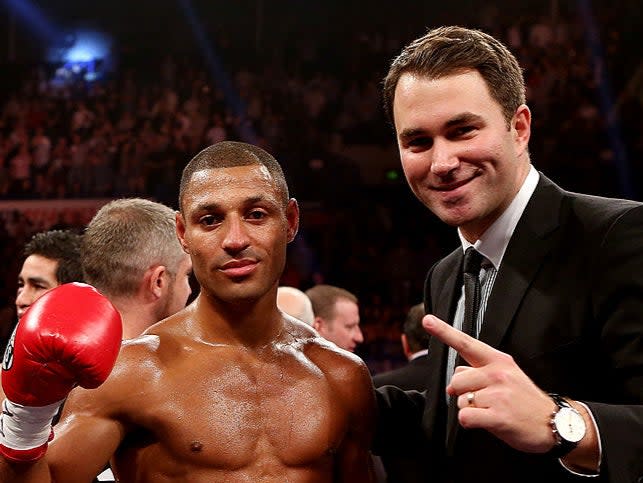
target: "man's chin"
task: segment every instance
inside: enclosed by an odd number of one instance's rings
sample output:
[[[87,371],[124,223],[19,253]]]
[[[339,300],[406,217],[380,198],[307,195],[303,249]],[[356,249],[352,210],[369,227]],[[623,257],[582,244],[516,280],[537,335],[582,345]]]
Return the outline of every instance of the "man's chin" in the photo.
[[[448,207],[440,206],[438,210],[433,211],[440,220],[449,226],[458,227],[462,226],[472,221],[473,215],[462,205],[453,205]]]

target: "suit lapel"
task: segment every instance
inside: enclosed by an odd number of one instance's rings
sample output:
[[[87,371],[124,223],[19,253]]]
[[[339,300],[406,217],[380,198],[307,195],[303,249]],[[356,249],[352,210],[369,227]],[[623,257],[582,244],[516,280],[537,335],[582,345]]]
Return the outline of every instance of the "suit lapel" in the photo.
[[[555,243],[553,233],[559,225],[562,191],[555,185],[541,174],[538,185],[521,218],[510,240],[488,301],[480,336],[480,340],[496,348],[500,346],[501,342],[513,319],[525,294]]]
[[[461,283],[459,274],[461,270],[463,256],[462,249],[458,248],[438,264],[428,275],[425,290],[426,311],[449,323],[453,323],[454,308],[459,296]],[[432,439],[441,444],[444,440],[444,418],[446,418],[445,389],[444,378],[446,370],[447,354],[447,346],[437,339],[432,337],[429,342],[428,363],[427,400],[424,415],[423,425],[426,434],[432,435]]]
[[[458,249],[445,260],[444,269],[440,266],[440,270],[446,276],[436,278],[443,278],[437,281],[438,286],[433,291],[438,293],[437,298],[434,298],[434,307],[433,314],[445,321],[453,323],[454,308],[460,293],[458,285],[462,283],[459,279],[459,275],[463,259],[462,249]]]
[[[488,301],[479,340],[498,348],[525,294],[554,244],[554,233],[559,224],[560,212],[563,195],[561,190],[541,174],[538,184],[510,240]],[[435,300],[436,312],[449,314],[449,322],[452,323],[453,309],[460,295],[459,275],[463,250],[459,250],[459,265],[450,264],[451,276],[445,279],[450,283],[440,292],[439,300]],[[431,369],[431,375],[439,374],[439,383],[431,381],[438,391],[438,397],[432,397],[433,408],[427,408],[439,413],[439,402],[444,399],[444,377],[446,369],[446,345],[433,341],[433,353],[440,362],[439,372]],[[447,454],[453,454],[459,427],[455,412],[446,422],[446,444]],[[436,424],[435,415],[432,424]]]

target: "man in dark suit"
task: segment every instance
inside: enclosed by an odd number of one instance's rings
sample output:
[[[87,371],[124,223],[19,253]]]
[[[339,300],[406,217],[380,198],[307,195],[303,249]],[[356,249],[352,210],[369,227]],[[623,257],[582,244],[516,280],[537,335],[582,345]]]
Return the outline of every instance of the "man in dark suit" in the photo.
[[[425,314],[423,303],[412,306],[405,320],[401,337],[402,349],[409,362],[405,366],[373,376],[373,384],[378,388],[387,385],[392,385],[404,390],[424,390],[428,381],[427,377],[429,336],[422,326],[422,320]],[[382,457],[382,465],[387,475],[381,480],[390,483],[419,483],[426,480],[428,474],[426,462],[426,448],[420,445],[408,449],[400,454],[390,454]]]
[[[425,314],[423,304],[417,304],[410,309],[405,320],[401,337],[402,349],[408,361],[406,365],[397,369],[377,374],[373,378],[373,382],[376,388],[386,385],[392,385],[405,390],[416,390],[421,391],[425,389],[427,381],[426,372],[428,361],[428,348],[429,337],[422,325],[422,320]]]
[[[432,482],[560,482],[586,480],[614,482],[643,482],[643,204],[564,192],[531,166],[528,148],[531,122],[522,72],[514,56],[496,39],[479,31],[456,27],[441,27],[408,45],[392,64],[384,84],[384,101],[396,130],[402,164],[408,183],[418,198],[443,221],[457,228],[463,245],[430,269],[426,283],[424,326],[430,334],[427,393],[404,392],[390,386],[378,390],[379,416],[375,452],[382,454],[400,452],[424,439],[430,448],[426,456]],[[462,275],[464,252],[471,246],[467,260],[478,260]]]

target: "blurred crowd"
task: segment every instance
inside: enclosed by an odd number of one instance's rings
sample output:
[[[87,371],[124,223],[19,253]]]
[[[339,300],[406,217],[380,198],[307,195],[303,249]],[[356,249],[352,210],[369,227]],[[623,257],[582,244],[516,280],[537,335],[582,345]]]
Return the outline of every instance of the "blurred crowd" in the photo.
[[[82,231],[93,211],[77,207],[48,210],[45,215],[11,208],[21,200],[104,199],[131,196],[149,197],[175,207],[182,166],[202,148],[221,140],[242,140],[259,144],[282,161],[293,194],[302,204],[302,231],[290,249],[284,284],[307,288],[322,281],[345,287],[359,296],[365,342],[358,350],[375,373],[396,366],[404,359],[399,344],[400,326],[410,306],[421,301],[423,276],[431,264],[456,244],[455,233],[436,222],[411,194],[399,172],[374,184],[346,152],[354,145],[371,145],[395,155],[395,140],[381,110],[380,82],[395,51],[420,32],[366,27],[338,40],[302,37],[287,49],[239,52],[220,33],[215,43],[225,75],[199,55],[123,53],[117,69],[101,81],[53,83],[47,65],[8,65],[0,97],[0,201],[0,246],[8,264],[0,284],[0,322],[5,331],[14,323],[13,300],[22,247],[33,233],[53,227],[69,227]],[[531,155],[534,165],[565,188],[608,196],[640,198],[643,152],[643,63],[615,10],[595,11],[596,31],[588,26],[587,19],[575,12],[507,18],[497,9],[488,6],[471,24],[504,39],[526,70],[528,102],[533,112]]]

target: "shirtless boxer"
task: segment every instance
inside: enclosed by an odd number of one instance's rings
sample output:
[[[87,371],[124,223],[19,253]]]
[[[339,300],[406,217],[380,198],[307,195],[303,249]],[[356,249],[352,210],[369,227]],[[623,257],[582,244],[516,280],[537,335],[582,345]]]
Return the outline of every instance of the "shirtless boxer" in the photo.
[[[298,227],[298,206],[290,197],[279,163],[261,149],[241,143],[223,142],[201,151],[185,168],[181,182],[177,232],[182,245],[192,258],[194,272],[202,292],[189,307],[148,329],[142,337],[125,342],[113,372],[102,386],[94,390],[74,389],[65,405],[65,411],[46,454],[36,462],[18,464],[0,458],[0,482],[88,482],[111,457],[116,476],[123,482],[278,482],[371,481],[369,454],[374,412],[374,398],[368,370],[358,358],[337,349],[319,337],[311,328],[279,311],[276,304],[277,283],[285,265],[286,244],[294,238]]]

